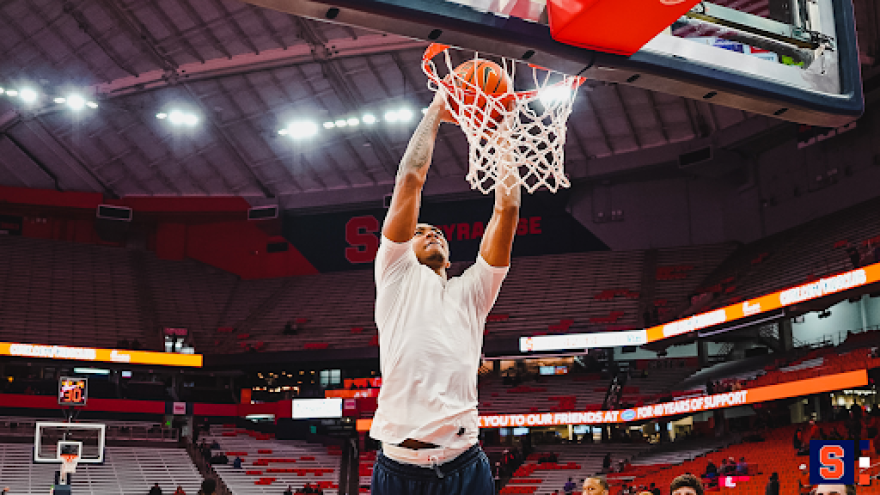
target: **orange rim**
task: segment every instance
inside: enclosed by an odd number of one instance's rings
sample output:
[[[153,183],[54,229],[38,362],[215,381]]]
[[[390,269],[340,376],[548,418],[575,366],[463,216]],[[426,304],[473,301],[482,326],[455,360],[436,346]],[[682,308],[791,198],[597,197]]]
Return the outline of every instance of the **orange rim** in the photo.
[[[422,59],[422,68],[424,73],[438,85],[442,85],[452,92],[453,85],[438,76],[429,63],[433,58],[447,50],[450,46],[436,43],[432,43],[426,50]],[[530,98],[534,98],[539,94],[539,90],[531,90],[518,92],[513,91],[500,97],[495,96],[494,98],[500,100],[506,104],[512,100],[518,100]],[[572,86],[576,89],[586,82],[586,78],[581,76],[568,76],[564,75],[564,79],[549,86],[548,88],[566,86]],[[527,64],[532,68],[549,71],[550,70],[533,64]],[[464,94],[471,96],[477,96],[475,92],[463,89]],[[573,77],[573,84],[565,79]],[[493,96],[487,94],[486,97],[493,98]]]
[[[73,461],[77,456],[74,454],[62,454],[61,457],[65,462],[69,463]]]

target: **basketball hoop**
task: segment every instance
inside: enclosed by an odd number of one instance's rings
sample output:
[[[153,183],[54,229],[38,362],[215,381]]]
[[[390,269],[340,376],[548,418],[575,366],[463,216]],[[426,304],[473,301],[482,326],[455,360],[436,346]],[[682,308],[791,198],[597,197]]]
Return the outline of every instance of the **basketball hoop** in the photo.
[[[566,139],[566,125],[578,87],[585,82],[585,78],[566,75],[527,63],[531,73],[530,83],[534,89],[516,92],[512,83],[506,92],[498,94],[488,94],[479,86],[457,74],[451,61],[447,45],[431,44],[423,55],[423,70],[429,78],[429,86],[434,92],[441,91],[452,114],[464,132],[469,144],[469,172],[466,177],[472,188],[488,194],[511,174],[516,179],[503,186],[509,189],[521,185],[531,194],[543,185],[553,193],[562,187],[570,187],[570,183],[564,172],[564,147]],[[516,60],[502,59],[502,66],[514,84],[517,65]],[[433,60],[440,53],[444,54],[448,75],[441,78]]]
[[[60,455],[61,463],[61,479],[62,483],[67,483],[68,477],[67,475],[71,473],[75,473],[79,458],[78,454],[69,453],[65,453]]]

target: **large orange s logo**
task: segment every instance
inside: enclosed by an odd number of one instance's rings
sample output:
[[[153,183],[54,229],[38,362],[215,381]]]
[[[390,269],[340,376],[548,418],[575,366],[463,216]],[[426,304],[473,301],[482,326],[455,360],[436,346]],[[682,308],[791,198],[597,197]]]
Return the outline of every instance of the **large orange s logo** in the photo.
[[[819,458],[820,466],[819,473],[822,478],[827,481],[833,481],[843,479],[845,472],[845,465],[843,461],[844,449],[838,445],[826,445],[821,447],[819,454]]]

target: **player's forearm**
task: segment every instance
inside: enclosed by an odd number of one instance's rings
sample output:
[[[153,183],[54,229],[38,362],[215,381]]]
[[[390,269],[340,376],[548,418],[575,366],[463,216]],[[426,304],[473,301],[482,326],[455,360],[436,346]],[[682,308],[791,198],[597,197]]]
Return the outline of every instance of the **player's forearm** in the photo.
[[[511,169],[504,178],[495,188],[495,211],[512,212],[518,213],[521,202],[521,187],[518,183],[518,179],[515,175],[515,170]]]
[[[437,133],[441,122],[439,109],[432,106],[425,114],[409,142],[398,169],[397,179],[415,176],[423,181],[426,179],[432,157]]]

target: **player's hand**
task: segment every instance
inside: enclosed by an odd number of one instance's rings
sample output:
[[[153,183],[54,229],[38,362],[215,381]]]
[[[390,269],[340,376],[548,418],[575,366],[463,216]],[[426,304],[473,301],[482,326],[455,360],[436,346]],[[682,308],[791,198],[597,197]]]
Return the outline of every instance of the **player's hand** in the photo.
[[[438,111],[440,120],[443,122],[458,124],[456,120],[453,116],[447,105],[443,90],[437,90],[429,109]]]

